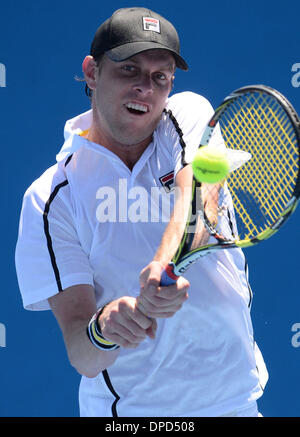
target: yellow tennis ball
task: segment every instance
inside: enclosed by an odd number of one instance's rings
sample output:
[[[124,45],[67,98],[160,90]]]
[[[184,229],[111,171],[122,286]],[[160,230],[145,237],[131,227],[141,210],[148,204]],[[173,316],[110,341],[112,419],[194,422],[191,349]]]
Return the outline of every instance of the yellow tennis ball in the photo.
[[[196,154],[192,162],[192,167],[194,175],[197,180],[201,182],[208,183],[216,183],[226,178],[229,172],[230,168],[230,164],[225,151],[215,147],[204,146],[199,149]]]

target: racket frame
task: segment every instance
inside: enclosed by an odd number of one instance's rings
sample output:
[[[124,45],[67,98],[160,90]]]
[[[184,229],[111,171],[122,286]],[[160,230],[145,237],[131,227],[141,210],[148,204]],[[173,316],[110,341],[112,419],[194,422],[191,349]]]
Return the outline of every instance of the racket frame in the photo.
[[[183,238],[175,254],[163,273],[162,279],[162,283],[173,283],[193,264],[201,257],[218,250],[222,249],[250,247],[273,236],[285,222],[295,210],[299,201],[300,193],[300,179],[298,170],[298,176],[291,198],[277,220],[268,228],[258,234],[255,238],[228,240],[217,234],[210,224],[203,210],[203,221],[210,234],[215,237],[217,243],[208,244],[189,251],[188,247],[192,238],[186,230],[191,224],[190,219],[192,216],[191,212],[195,209],[195,190],[202,185],[193,177],[193,196],[188,220],[187,221]],[[289,101],[278,91],[270,87],[263,85],[251,85],[242,87],[234,91],[228,96],[224,100],[216,109],[213,115],[208,123],[202,136],[199,148],[207,146],[218,122],[223,112],[235,101],[237,97],[250,92],[262,92],[267,94],[278,100],[295,129],[298,148],[300,151],[300,121],[296,111]],[[298,155],[298,169],[300,168],[300,152]],[[181,254],[185,252],[185,256]]]

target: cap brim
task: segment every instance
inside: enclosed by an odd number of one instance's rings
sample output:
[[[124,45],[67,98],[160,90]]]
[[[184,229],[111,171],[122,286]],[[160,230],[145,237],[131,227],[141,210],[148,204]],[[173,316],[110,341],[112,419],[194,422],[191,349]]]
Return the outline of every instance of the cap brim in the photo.
[[[110,50],[105,53],[111,60],[117,62],[121,62],[135,55],[144,51],[154,49],[162,49],[167,50],[173,54],[175,59],[176,65],[179,68],[183,70],[188,70],[188,65],[180,55],[175,51],[161,44],[153,42],[132,42],[117,47]]]

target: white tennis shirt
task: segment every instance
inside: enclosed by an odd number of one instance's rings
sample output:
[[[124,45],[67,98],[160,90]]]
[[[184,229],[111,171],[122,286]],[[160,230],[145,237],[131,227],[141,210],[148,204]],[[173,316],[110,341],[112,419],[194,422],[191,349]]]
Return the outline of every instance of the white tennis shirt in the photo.
[[[160,122],[153,136],[153,140],[131,172],[119,158],[107,149],[80,136],[91,124],[91,110],[68,121],[65,127],[65,142],[57,158],[57,162],[29,187],[24,196],[16,253],[16,267],[24,308],[35,310],[49,309],[48,298],[75,284],[89,284],[94,286],[98,307],[123,295],[139,296],[139,273],[153,258],[171,213],[174,176],[192,157],[199,143],[202,132],[213,111],[206,99],[193,92],[174,94],[168,101]],[[189,298],[172,318],[158,320],[156,340],[147,339],[135,349],[121,349],[119,357],[113,365],[93,379],[83,377],[80,386],[80,416],[218,416],[246,406],[261,396],[267,377],[267,372],[261,355],[255,343],[250,315],[252,294],[247,278],[245,257],[240,249],[230,249],[207,255],[192,266],[185,275],[190,282]],[[217,134],[213,141],[221,145],[222,141]]]

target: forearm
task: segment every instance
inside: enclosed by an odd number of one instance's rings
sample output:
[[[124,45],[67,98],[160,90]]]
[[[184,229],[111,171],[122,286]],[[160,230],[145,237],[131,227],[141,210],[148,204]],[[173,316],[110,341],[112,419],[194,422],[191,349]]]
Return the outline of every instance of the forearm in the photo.
[[[181,223],[175,222],[173,215],[166,229],[161,241],[160,245],[155,254],[153,260],[158,262],[165,268],[171,260],[177,249],[184,231],[185,223],[182,221]]]
[[[172,216],[162,238],[161,243],[155,255],[153,260],[159,262],[165,268],[175,254],[183,236],[190,208],[191,196],[192,192],[191,185],[192,178],[190,166],[188,166],[178,174],[176,181],[177,185],[177,196]],[[203,184],[201,188],[201,201],[204,206],[205,213],[210,223],[216,226],[218,222],[218,207],[219,193],[223,184]],[[199,216],[196,216],[193,231],[193,241],[190,249],[194,249],[207,243],[209,239],[210,235]],[[200,190],[196,195],[200,195]]]
[[[187,166],[179,172],[176,178],[175,199],[174,207],[170,221],[167,226],[158,249],[153,260],[161,263],[165,267],[170,262],[178,247],[185,229],[186,222],[188,217],[192,188],[191,186],[192,182],[192,171],[189,165]]]
[[[108,351],[103,351],[94,346],[87,335],[87,327],[90,320],[77,320],[72,322],[64,334],[64,339],[66,346],[68,357],[71,364],[80,374],[91,378],[97,376],[99,373],[113,364],[117,358],[119,353],[119,349]]]
[[[48,299],[51,308],[61,329],[70,363],[80,374],[90,377],[94,377],[103,370],[111,365],[116,359],[118,355],[118,350],[110,351],[103,351],[98,349],[90,340],[87,334],[87,327],[93,315],[97,310],[94,290],[92,286],[83,284],[73,286],[55,295]]]
[[[93,316],[97,311],[94,288],[89,285],[74,285],[48,299],[51,308],[60,326],[64,339],[69,360],[73,367],[81,374],[91,378],[96,376],[102,371],[113,364],[118,357],[120,349],[102,350],[102,347],[107,347],[109,341],[112,348],[116,345],[126,348],[136,348],[147,336],[155,338],[156,322],[148,318],[138,309],[135,298],[128,296],[124,296],[105,305],[97,317],[97,328],[94,324],[94,329],[89,330],[89,336],[87,330],[88,326]],[[92,324],[96,323],[93,319]]]

